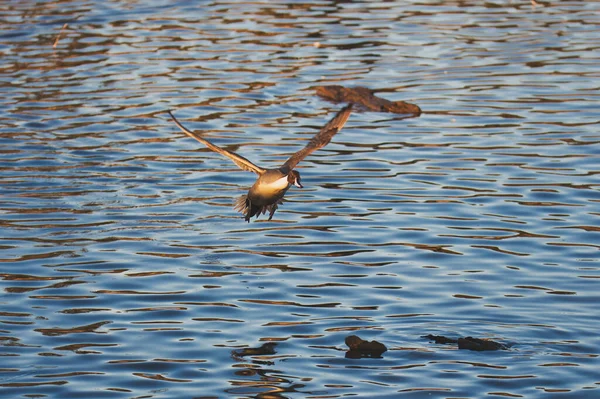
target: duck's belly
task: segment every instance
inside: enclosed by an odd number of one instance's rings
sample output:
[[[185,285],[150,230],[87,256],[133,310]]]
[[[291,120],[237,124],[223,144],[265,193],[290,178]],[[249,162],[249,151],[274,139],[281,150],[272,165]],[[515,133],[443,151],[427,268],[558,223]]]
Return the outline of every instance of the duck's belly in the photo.
[[[262,184],[254,186],[251,188],[248,195],[252,202],[254,204],[258,206],[270,205],[280,200],[284,196],[290,186],[287,182],[287,178],[285,178],[285,184],[282,184],[278,181],[268,184]]]

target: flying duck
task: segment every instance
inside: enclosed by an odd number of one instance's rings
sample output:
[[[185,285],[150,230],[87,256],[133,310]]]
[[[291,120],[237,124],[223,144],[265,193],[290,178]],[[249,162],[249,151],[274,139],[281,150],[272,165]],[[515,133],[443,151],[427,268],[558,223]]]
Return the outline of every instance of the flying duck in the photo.
[[[299,172],[294,169],[299,162],[314,151],[323,147],[329,143],[331,139],[345,124],[352,110],[352,103],[342,109],[311,139],[305,147],[294,154],[279,168],[267,169],[258,166],[242,156],[218,146],[184,127],[169,110],[168,112],[175,123],[185,134],[197,140],[212,150],[229,158],[239,167],[243,170],[255,172],[259,176],[246,195],[240,196],[235,202],[234,209],[244,214],[245,221],[249,222],[252,217],[269,212],[270,221],[279,205],[283,202],[283,197],[292,184],[303,189]]]

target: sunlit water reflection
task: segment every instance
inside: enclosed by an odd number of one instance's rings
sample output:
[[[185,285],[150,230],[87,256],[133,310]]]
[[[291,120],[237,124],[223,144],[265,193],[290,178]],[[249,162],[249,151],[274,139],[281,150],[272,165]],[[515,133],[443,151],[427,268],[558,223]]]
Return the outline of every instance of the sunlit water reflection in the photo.
[[[431,2],[342,3],[86,2],[37,3],[22,1],[0,4],[5,23],[0,28],[1,75],[0,126],[0,218],[1,224],[0,397],[98,398],[249,397],[513,397],[594,397],[598,389],[598,305],[600,208],[598,108],[600,2]],[[378,89],[383,98],[415,102],[425,111],[418,119],[371,112],[354,113],[340,134],[300,164],[305,189],[291,189],[271,223],[262,218],[247,225],[232,207],[233,200],[248,189],[255,177],[180,133],[164,112],[171,108],[183,122],[223,146],[267,167],[279,164],[299,148],[341,107],[316,98],[313,87],[324,84],[362,85]],[[423,334],[489,338],[512,345],[509,351],[473,352],[427,342]],[[389,349],[378,359],[346,359],[344,337],[353,334],[384,343]],[[251,350],[272,342],[271,351]]]

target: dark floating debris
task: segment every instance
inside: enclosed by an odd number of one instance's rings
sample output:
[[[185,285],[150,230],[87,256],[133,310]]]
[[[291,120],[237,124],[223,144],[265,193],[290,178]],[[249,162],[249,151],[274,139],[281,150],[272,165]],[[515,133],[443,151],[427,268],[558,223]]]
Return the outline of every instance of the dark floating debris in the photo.
[[[278,344],[274,342],[267,342],[257,348],[246,348],[232,351],[232,354],[234,357],[241,358],[245,356],[254,356],[271,355],[276,354],[275,348]]]
[[[434,335],[430,334],[422,337],[433,341],[438,344],[457,344],[459,349],[464,349],[476,351],[488,351],[505,350],[509,349],[509,346],[492,340],[469,337],[454,339],[439,335]]]
[[[355,335],[352,335],[345,338],[345,343],[350,349],[346,353],[346,358],[380,358],[383,353],[387,351],[387,347],[383,344],[377,341],[366,341]]]
[[[388,112],[400,114],[412,114],[416,116],[421,115],[421,110],[417,105],[401,101],[391,101],[375,96],[372,90],[366,87],[360,87],[348,88],[337,85],[330,85],[328,86],[318,86],[316,89],[316,94],[324,99],[339,103],[341,102],[358,104],[371,111],[382,112]]]

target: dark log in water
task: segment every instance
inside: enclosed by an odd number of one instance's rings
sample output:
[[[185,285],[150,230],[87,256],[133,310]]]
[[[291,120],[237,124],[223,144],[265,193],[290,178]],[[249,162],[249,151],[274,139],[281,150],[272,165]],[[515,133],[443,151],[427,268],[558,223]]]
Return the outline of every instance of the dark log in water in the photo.
[[[464,349],[476,351],[486,351],[505,350],[510,348],[506,345],[492,340],[470,337],[467,337],[455,339],[439,335],[432,335],[430,334],[423,337],[440,344],[457,344],[459,349]]]
[[[349,102],[357,104],[371,111],[382,112],[389,112],[401,114],[412,114],[417,116],[421,114],[421,110],[417,105],[401,101],[391,101],[375,96],[370,88],[362,87],[347,88],[337,85],[331,85],[327,86],[318,86],[315,93],[324,99],[338,103],[342,102],[347,103]]]

